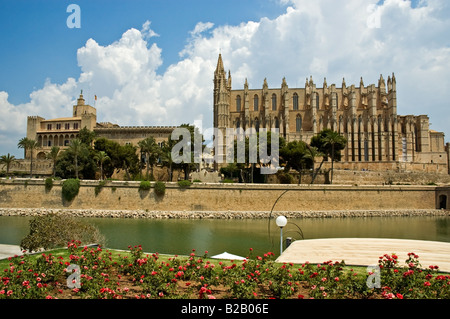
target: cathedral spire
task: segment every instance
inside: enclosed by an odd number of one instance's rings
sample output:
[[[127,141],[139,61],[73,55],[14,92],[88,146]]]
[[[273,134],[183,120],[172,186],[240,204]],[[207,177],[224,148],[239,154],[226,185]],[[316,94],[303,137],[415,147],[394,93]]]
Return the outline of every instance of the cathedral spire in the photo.
[[[222,57],[220,52],[219,55],[219,56],[217,64],[216,71],[215,70],[216,75],[219,74],[225,73],[224,68]]]

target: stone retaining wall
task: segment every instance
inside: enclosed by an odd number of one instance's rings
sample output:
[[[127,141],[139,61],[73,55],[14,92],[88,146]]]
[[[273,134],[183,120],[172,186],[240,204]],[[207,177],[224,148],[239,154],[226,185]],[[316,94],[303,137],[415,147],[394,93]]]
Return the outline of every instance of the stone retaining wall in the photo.
[[[176,183],[167,183],[164,196],[158,196],[153,189],[143,191],[139,189],[139,182],[126,182],[110,181],[98,190],[99,181],[82,181],[79,193],[70,203],[62,199],[62,181],[55,181],[51,190],[45,190],[44,180],[15,179],[17,180],[3,180],[0,184],[0,208],[30,208],[61,209],[95,211],[112,211],[184,212],[191,214],[195,212],[206,214],[232,211],[247,214],[255,212],[281,211],[285,212],[332,211],[372,211],[433,210],[438,208],[436,197],[438,190],[445,189],[434,186],[393,185],[387,186],[300,185],[242,184],[214,184],[196,183],[186,188],[182,188]],[[441,193],[450,198],[450,187]]]

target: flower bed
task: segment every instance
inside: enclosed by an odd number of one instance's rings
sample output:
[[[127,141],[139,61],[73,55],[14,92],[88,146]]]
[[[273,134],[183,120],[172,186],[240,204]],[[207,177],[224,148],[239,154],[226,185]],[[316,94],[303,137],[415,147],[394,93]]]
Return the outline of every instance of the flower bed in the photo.
[[[355,270],[341,262],[327,261],[321,264],[307,263],[300,265],[274,263],[274,253],[268,253],[261,256],[254,256],[251,248],[248,257],[245,261],[223,261],[207,259],[207,252],[199,258],[194,251],[186,257],[161,258],[160,254],[145,254],[140,246],[129,247],[130,251],[125,253],[117,253],[97,247],[80,246],[80,242],[70,242],[68,246],[68,258],[44,253],[37,258],[29,255],[10,257],[8,267],[2,271],[0,287],[0,299],[54,299],[120,299],[141,298],[160,299],[164,298],[201,299],[214,299],[229,298],[246,299],[325,298],[329,299],[402,298],[420,299],[435,298],[450,299],[450,276],[439,272],[438,265],[422,269],[417,256],[413,253],[408,254],[405,266],[401,267],[395,254],[380,256],[378,274],[381,285],[377,288],[369,285],[368,280],[375,274]]]

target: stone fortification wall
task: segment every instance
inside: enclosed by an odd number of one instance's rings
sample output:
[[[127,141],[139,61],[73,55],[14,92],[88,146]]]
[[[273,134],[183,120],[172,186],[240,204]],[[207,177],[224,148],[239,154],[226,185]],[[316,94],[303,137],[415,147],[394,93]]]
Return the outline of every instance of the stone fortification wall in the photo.
[[[274,211],[292,212],[309,211],[356,211],[379,210],[431,210],[436,209],[436,186],[391,185],[387,186],[351,186],[329,185],[299,185],[235,184],[193,184],[184,190],[176,183],[167,183],[164,196],[156,196],[153,188],[147,191],[139,191],[139,182],[125,182],[111,181],[99,190],[94,188],[99,185],[99,181],[82,181],[79,193],[73,201],[65,202],[62,198],[62,181],[55,181],[52,190],[45,190],[44,180],[37,180],[17,179],[7,180],[3,179],[0,184],[0,208],[34,208],[86,210],[183,212],[269,212],[275,204]]]

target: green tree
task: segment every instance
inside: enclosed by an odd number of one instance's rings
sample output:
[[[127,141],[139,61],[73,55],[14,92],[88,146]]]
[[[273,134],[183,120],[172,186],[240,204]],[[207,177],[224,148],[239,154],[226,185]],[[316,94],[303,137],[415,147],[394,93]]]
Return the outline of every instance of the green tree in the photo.
[[[95,155],[94,159],[96,160],[100,167],[100,180],[103,180],[103,166],[106,161],[111,160],[105,151],[100,151]]]
[[[72,178],[95,179],[96,172],[98,171],[97,165],[94,159],[96,152],[90,145],[83,143],[79,138],[71,141],[70,145],[67,149],[60,153],[56,163],[56,175],[65,179]]]
[[[33,161],[33,151],[38,147],[38,143],[34,140],[33,140],[26,137],[20,140],[18,144],[18,148],[23,148],[25,153],[24,153],[26,158],[27,151],[29,151],[30,159],[30,178],[32,177]]]
[[[329,129],[325,129],[311,139],[311,146],[316,147],[320,152],[324,154],[323,159],[320,165],[319,170],[323,163],[323,162],[329,158],[331,158],[332,163],[331,170],[331,177],[330,182],[333,183],[333,179],[334,161],[340,161],[341,157],[341,151],[346,147],[347,143],[347,139],[336,132]]]
[[[8,178],[9,174],[9,170],[12,163],[17,162],[17,160],[14,155],[10,155],[10,153],[6,154],[8,155],[2,155],[0,158],[0,164],[6,166],[6,175]]]
[[[52,150],[46,155],[47,159],[51,159],[53,164],[53,177],[55,177],[56,173],[56,165],[60,150],[60,148],[56,146],[54,146],[50,149]]]
[[[299,178],[298,182],[301,183],[302,175],[303,170],[312,168],[314,161],[314,157],[308,149],[308,145],[302,141],[294,141],[287,143],[284,147],[280,149],[280,156],[284,165],[284,169],[287,174],[291,168],[295,170],[299,173]]]
[[[139,171],[139,159],[137,153],[137,147],[130,144],[128,144],[121,146],[118,142],[107,139],[107,138],[102,137],[97,139],[94,144],[94,148],[96,152],[104,151],[110,159],[104,163],[103,168],[103,173],[108,179],[113,175],[115,171],[119,172],[124,169],[127,179],[130,180],[132,175],[137,175]]]

